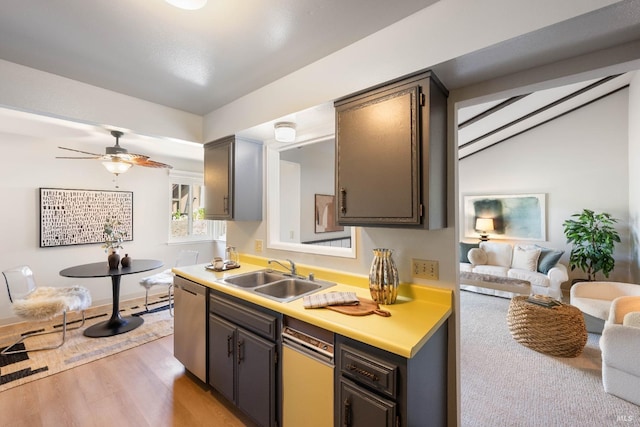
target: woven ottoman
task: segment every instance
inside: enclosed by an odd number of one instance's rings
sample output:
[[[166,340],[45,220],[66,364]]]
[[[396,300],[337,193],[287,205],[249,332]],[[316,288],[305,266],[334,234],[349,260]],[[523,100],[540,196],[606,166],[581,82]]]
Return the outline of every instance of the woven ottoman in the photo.
[[[519,343],[536,351],[553,356],[564,357],[575,357],[581,354],[587,341],[587,334],[583,314],[578,308],[571,305],[562,303],[549,307],[529,302],[527,296],[517,296],[511,299],[507,317],[508,326],[512,336]]]

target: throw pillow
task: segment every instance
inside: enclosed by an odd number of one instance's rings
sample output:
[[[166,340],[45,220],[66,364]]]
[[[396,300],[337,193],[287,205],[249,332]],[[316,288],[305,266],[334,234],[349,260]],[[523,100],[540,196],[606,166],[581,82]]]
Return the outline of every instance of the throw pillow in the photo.
[[[482,249],[480,248],[473,248],[469,250],[468,254],[468,258],[471,264],[474,265],[484,265],[487,263],[488,259],[487,253]]]
[[[469,259],[468,258],[468,253],[471,249],[479,247],[479,243],[470,243],[460,242],[460,262],[463,263],[470,263]]]
[[[640,312],[629,312],[624,316],[623,320],[623,324],[624,326],[628,326],[640,328]]]
[[[549,270],[555,266],[561,257],[564,253],[564,251],[546,248],[540,246],[536,246],[542,250],[538,261],[537,271],[544,274],[548,274]]]
[[[534,249],[528,249],[524,247],[518,245],[514,247],[513,258],[511,266],[512,268],[525,270],[530,271],[536,271],[539,257],[542,250],[538,248]]]

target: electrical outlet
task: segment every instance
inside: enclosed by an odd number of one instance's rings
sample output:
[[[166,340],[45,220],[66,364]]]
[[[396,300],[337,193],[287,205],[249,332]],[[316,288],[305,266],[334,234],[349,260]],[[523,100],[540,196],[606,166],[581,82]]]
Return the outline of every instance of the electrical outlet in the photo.
[[[417,278],[432,280],[438,280],[439,276],[439,266],[438,261],[428,260],[412,259],[412,263],[411,267],[412,271],[412,277]]]
[[[263,250],[263,240],[259,239],[256,239],[255,242],[255,252],[258,253],[262,252]]]

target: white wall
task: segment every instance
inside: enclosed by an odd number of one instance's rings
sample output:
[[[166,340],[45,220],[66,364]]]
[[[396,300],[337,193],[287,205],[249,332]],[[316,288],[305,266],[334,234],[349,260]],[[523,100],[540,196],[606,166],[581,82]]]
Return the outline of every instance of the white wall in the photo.
[[[109,278],[81,279],[59,277],[59,271],[70,266],[87,263],[106,261],[106,255],[100,244],[39,248],[39,187],[102,190],[116,190],[113,181],[113,175],[107,172],[97,160],[68,160],[54,159],[61,154],[57,147],[62,141],[13,135],[0,132],[0,190],[3,197],[2,209],[0,213],[0,234],[3,245],[0,260],[0,271],[27,263],[33,270],[38,284],[57,286],[80,284],[88,288],[95,303],[107,303],[111,301],[111,283]],[[119,177],[119,191],[133,191],[134,211],[134,241],[123,243],[124,251],[134,258],[161,259],[167,268],[172,266],[179,250],[185,248],[199,250],[202,263],[212,259],[215,246],[211,243],[167,246],[170,215],[170,184],[167,170],[138,167],[134,167]],[[144,289],[137,282],[150,272],[123,276],[121,284],[121,299],[144,295]],[[7,292],[3,289],[0,293],[0,324],[7,323],[14,318],[8,299]],[[171,164],[177,169],[202,172],[202,162],[185,162],[178,159],[156,159]],[[160,287],[152,292],[165,292]]]
[[[581,212],[584,207],[599,212],[609,212],[619,220],[617,227],[623,242],[615,247],[616,268],[609,278],[626,282],[629,278],[629,267],[628,256],[630,248],[628,218],[629,195],[628,136],[628,90],[625,89],[525,133],[459,161],[460,218],[463,210],[462,199],[463,195],[546,193],[547,220],[547,241],[537,244],[565,250],[562,260],[567,266],[571,247],[566,244],[562,224],[571,214]],[[570,278],[585,278],[581,270],[570,272]],[[474,241],[464,237],[463,227],[459,228],[461,240]]]
[[[640,170],[640,120],[637,119],[640,117],[640,73],[636,73],[630,84],[629,93],[628,126],[629,148],[628,162],[629,172],[629,217],[630,239],[630,277],[632,283],[640,283]]]

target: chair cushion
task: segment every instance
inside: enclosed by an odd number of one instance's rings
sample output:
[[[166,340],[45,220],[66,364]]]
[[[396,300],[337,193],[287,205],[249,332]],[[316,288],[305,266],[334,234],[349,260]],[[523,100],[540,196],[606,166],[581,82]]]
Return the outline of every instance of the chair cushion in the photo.
[[[507,277],[508,268],[500,266],[492,265],[486,264],[488,265],[479,265],[475,266],[472,270],[474,273],[491,275],[501,277]]]
[[[171,270],[172,269],[168,269],[164,271],[144,278],[139,282],[142,286],[148,289],[156,285],[166,285],[168,286],[173,284],[174,275]]]
[[[608,320],[611,304],[611,300],[596,299],[592,298],[576,297],[572,297],[570,303],[579,308],[583,312],[597,318],[604,320]]]
[[[542,274],[535,271],[526,270],[522,269],[515,269],[513,268],[508,270],[507,276],[512,279],[516,279],[523,280],[530,282],[532,286],[535,286],[547,288],[550,286],[550,281],[547,276]]]
[[[13,305],[13,309],[16,315],[29,319],[38,320],[46,320],[60,314],[64,311],[75,311],[87,309],[91,304],[91,297],[88,289],[78,286],[61,288],[49,287],[39,287],[26,297],[22,299],[14,301]]]

